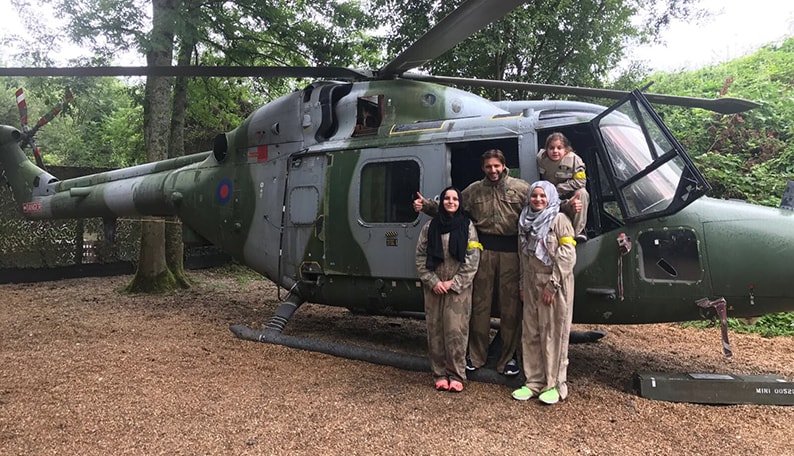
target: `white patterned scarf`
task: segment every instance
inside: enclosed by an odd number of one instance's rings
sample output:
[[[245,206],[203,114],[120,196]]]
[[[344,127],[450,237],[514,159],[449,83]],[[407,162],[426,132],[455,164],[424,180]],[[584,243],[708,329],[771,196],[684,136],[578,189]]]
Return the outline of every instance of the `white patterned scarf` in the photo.
[[[533,210],[528,200],[519,217],[518,228],[522,252],[528,255],[533,254],[546,265],[552,264],[549,250],[546,244],[546,238],[550,230],[551,224],[559,212],[560,206],[560,198],[554,185],[547,181],[543,180],[530,184],[529,198],[536,187],[542,188],[547,197],[548,204],[543,210],[537,211]]]

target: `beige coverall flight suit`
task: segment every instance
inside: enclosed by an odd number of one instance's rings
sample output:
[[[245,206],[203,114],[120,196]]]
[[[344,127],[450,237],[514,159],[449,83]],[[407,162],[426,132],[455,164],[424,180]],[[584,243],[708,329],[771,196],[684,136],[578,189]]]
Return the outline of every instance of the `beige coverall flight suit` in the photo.
[[[573,271],[576,261],[574,231],[569,218],[561,212],[553,220],[546,241],[552,264],[547,266],[535,256],[520,252],[521,276],[521,290],[523,298],[523,324],[522,347],[523,369],[526,376],[526,386],[536,394],[557,387],[561,398],[565,399],[568,393],[567,386],[568,346],[572,320],[574,289],[574,276]],[[555,292],[553,304],[549,305],[543,303],[542,296],[545,288]]]
[[[522,308],[519,295],[519,263],[517,251],[518,216],[528,200],[529,184],[521,179],[510,177],[506,167],[499,181],[493,183],[486,177],[469,185],[462,193],[463,210],[467,212],[477,230],[479,241],[483,247],[478,270],[474,278],[472,297],[472,310],[469,331],[468,352],[473,365],[478,368],[486,364],[490,339],[490,320],[494,299],[498,306],[503,347],[496,365],[496,371],[503,374],[506,363],[515,357],[520,343]],[[425,200],[422,210],[431,215],[437,213],[438,205],[435,201]]]
[[[416,265],[419,277],[423,284],[424,300],[429,358],[434,381],[444,378],[463,382],[466,378],[465,362],[472,300],[472,283],[479,264],[481,247],[478,241],[476,229],[473,224],[469,224],[468,241],[465,262],[460,263],[450,255],[448,249],[449,233],[441,235],[444,253],[444,261],[436,267],[435,271],[431,271],[426,267],[428,232],[431,220],[423,226],[418,241],[416,251]],[[438,295],[433,292],[433,288],[439,281],[453,280],[450,293]]]
[[[546,153],[546,149],[542,149],[538,152],[537,159],[538,171],[541,179],[551,182],[555,186],[562,201],[561,206],[566,206],[565,201],[571,198],[575,193],[579,193],[579,199],[582,203],[582,211],[572,214],[573,227],[576,234],[585,233],[589,200],[589,194],[586,189],[586,175],[584,162],[575,152],[569,152],[557,162],[551,160]]]

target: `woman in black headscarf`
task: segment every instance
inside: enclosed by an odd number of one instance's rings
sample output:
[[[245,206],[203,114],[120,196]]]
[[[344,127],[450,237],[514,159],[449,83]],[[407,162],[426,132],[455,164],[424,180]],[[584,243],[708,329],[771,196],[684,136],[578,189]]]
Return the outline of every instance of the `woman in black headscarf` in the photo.
[[[471,285],[478,266],[481,247],[478,241],[476,230],[468,217],[462,213],[462,195],[455,187],[447,187],[441,194],[441,202],[438,214],[423,226],[416,248],[416,267],[423,285],[429,357],[436,390],[459,392],[463,390],[463,382],[466,378],[465,357],[468,339],[468,328],[471,309]]]

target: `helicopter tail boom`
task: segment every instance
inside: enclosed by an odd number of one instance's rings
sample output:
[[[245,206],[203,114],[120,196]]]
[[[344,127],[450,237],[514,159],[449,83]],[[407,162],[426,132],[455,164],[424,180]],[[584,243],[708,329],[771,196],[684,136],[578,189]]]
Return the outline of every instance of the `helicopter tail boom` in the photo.
[[[32,163],[23,152],[18,143],[22,136],[18,129],[3,125],[0,129],[0,163],[5,176],[12,188],[15,199],[25,217],[29,219],[60,219],[93,217],[114,218],[122,216],[137,216],[141,215],[162,216],[175,215],[182,194],[177,190],[173,173],[182,168],[205,160],[208,154],[199,154],[61,181]]]

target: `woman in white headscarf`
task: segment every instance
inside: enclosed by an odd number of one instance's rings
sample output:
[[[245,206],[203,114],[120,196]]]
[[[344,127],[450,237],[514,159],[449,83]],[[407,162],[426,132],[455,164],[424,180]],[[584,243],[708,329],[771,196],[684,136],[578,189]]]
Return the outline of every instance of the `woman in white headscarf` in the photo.
[[[547,404],[553,404],[567,397],[568,344],[573,310],[574,279],[573,270],[576,260],[574,230],[568,216],[560,212],[560,199],[554,185],[546,181],[538,181],[530,185],[529,203],[523,210],[519,218],[520,265],[521,269],[520,283],[521,295],[524,304],[522,330],[523,367],[526,377],[526,384],[513,392],[512,397],[518,400],[527,400],[534,397]]]

